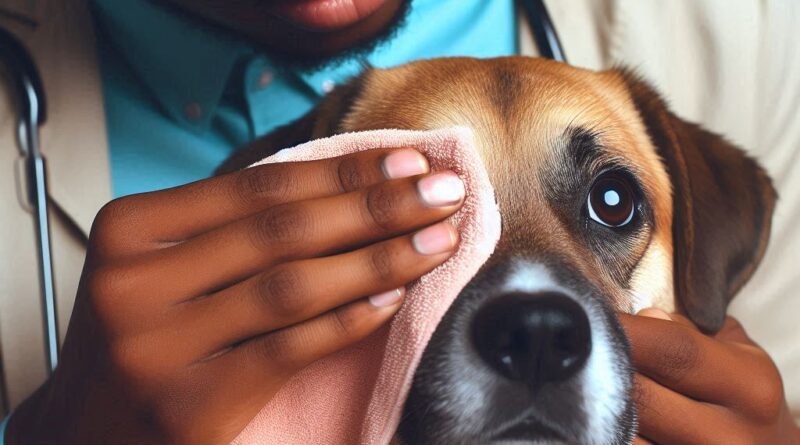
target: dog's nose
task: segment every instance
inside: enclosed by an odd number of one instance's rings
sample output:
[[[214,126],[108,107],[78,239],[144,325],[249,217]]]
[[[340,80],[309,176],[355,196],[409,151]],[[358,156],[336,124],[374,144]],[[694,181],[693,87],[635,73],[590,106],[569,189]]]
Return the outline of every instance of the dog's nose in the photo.
[[[484,361],[501,374],[510,379],[527,383],[534,389],[539,389],[544,383],[562,381],[576,374],[583,366],[591,352],[591,334],[589,320],[583,308],[571,298],[557,292],[533,293],[513,293],[494,298],[478,310],[472,325],[474,345]]]

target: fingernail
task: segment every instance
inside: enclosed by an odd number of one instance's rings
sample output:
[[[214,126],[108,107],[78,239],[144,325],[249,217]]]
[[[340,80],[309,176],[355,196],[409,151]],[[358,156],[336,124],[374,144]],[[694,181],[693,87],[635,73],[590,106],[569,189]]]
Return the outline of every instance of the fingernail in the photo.
[[[639,311],[637,315],[646,317],[659,319],[666,320],[672,320],[672,318],[664,311],[660,309],[652,307],[648,307],[650,308],[645,308]]]
[[[382,164],[385,176],[390,179],[395,179],[414,176],[429,172],[429,165],[425,157],[415,150],[411,149],[405,149],[392,152],[386,156]]]
[[[425,255],[432,255],[451,251],[455,246],[457,237],[451,225],[444,223],[440,223],[424,229],[413,235],[412,242],[415,250],[419,253]]]
[[[376,307],[383,307],[392,306],[403,298],[405,292],[404,288],[399,288],[392,290],[368,297],[371,304]]]
[[[423,201],[430,206],[444,206],[456,204],[462,200],[465,194],[465,190],[464,185],[460,178],[453,172],[449,171],[445,171],[431,175],[421,179],[418,183],[418,191]]]

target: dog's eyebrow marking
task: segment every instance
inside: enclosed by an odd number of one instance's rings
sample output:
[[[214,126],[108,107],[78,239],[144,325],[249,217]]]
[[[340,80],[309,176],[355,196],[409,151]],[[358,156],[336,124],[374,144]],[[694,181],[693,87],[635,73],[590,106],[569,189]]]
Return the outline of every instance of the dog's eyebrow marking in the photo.
[[[590,171],[592,165],[603,158],[604,151],[598,139],[599,135],[597,132],[583,127],[569,127],[564,130],[563,137],[566,142],[566,156],[578,171]]]
[[[560,143],[564,145],[564,151],[560,156],[563,162],[567,162],[575,173],[592,176],[598,174],[601,170],[616,169],[630,171],[635,170],[628,160],[615,154],[604,145],[601,140],[602,132],[597,130],[579,126],[568,126],[562,134]]]

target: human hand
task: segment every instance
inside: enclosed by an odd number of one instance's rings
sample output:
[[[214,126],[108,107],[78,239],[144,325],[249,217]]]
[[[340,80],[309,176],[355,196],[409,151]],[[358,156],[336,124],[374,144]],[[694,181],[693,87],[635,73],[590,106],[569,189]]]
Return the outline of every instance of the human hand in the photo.
[[[637,316],[619,315],[631,343],[633,364],[636,368],[635,383],[635,395],[639,416],[639,436],[635,443],[668,445],[715,444],[725,445],[740,444],[800,444],[800,433],[791,416],[785,398],[780,374],[768,354],[750,339],[738,321],[729,316],[720,332],[712,336],[703,335],[686,317],[653,309],[646,309]]]
[[[359,341],[385,323],[399,308],[406,285],[450,258],[458,239],[454,228],[446,222],[432,225],[455,212],[463,202],[464,186],[452,171],[429,174],[427,161],[413,149],[383,149],[320,161],[265,165],[172,189],[117,199],[103,208],[96,218],[89,241],[87,257],[61,360],[53,378],[12,415],[8,433],[8,444],[130,444],[134,443],[215,444],[229,443],[294,373],[316,360]]]

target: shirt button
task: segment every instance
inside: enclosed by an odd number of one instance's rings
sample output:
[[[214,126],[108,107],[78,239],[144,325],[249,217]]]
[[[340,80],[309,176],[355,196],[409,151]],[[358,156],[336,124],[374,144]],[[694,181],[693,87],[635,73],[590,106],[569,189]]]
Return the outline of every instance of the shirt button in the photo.
[[[201,105],[197,102],[191,102],[186,105],[184,109],[184,113],[187,118],[194,121],[199,120],[203,115],[203,109]]]
[[[334,81],[329,79],[322,81],[322,90],[326,93],[330,93],[335,87],[336,86]]]
[[[257,87],[260,89],[264,89],[268,87],[272,83],[273,79],[273,73],[268,70],[263,70],[260,74],[257,80]]]

